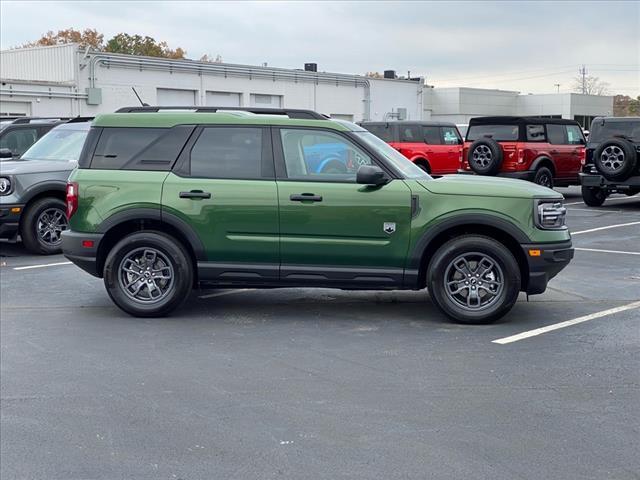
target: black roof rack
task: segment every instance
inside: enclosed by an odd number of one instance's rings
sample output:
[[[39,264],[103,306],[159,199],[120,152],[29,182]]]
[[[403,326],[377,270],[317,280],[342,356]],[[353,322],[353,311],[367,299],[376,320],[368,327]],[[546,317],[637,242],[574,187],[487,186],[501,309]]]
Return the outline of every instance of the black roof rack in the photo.
[[[180,106],[140,106],[138,107],[124,107],[117,110],[116,113],[133,113],[156,112],[167,110],[187,110],[199,113],[214,113],[218,111],[243,111],[258,114],[281,115],[285,115],[292,119],[304,119],[327,120],[328,117],[312,110],[296,109],[289,109],[250,107],[224,107]]]
[[[67,124],[72,123],[80,123],[92,121],[95,118],[92,116],[78,116],[70,119],[66,122]]]
[[[56,117],[28,117],[17,117],[12,120],[12,124],[28,124],[33,122],[44,121],[65,121],[70,119],[72,117],[66,117],[62,116]]]

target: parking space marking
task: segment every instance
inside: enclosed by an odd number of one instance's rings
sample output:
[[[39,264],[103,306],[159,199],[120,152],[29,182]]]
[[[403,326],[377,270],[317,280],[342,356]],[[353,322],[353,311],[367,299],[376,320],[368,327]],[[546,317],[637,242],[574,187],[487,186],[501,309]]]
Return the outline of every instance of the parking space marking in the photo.
[[[594,252],[599,253],[625,254],[628,255],[640,255],[640,252],[617,251],[615,250],[594,249],[588,248],[581,248],[575,247],[574,249],[578,251]]]
[[[526,331],[522,333],[494,340],[491,342],[498,344],[503,345],[515,342],[574,325],[617,313],[638,308],[640,308],[640,301],[636,301],[636,302],[587,315],[563,322],[532,330]]]
[[[227,295],[239,293],[249,291],[256,290],[254,289],[238,289],[236,290],[220,292],[218,292],[204,295],[197,297],[200,299],[205,299],[210,298]]]
[[[16,267],[13,268],[13,270],[24,270],[42,268],[55,266],[68,265],[72,264],[72,262],[56,262],[58,263],[45,264],[35,265]]]
[[[571,235],[577,235],[594,232],[599,231],[616,228],[635,225],[640,225],[640,221],[635,221],[637,222],[631,222],[622,224],[618,224],[601,227],[594,228],[586,230],[574,232],[571,232]]]

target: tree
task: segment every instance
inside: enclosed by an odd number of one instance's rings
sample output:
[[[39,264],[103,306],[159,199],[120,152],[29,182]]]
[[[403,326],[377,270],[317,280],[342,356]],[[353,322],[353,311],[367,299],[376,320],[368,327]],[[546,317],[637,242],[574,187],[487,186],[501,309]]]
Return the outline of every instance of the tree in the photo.
[[[640,115],[640,96],[634,99],[626,95],[617,95],[614,97],[614,101],[613,112],[614,116],[622,117],[627,116],[636,116]]]
[[[383,75],[381,73],[377,72],[367,72],[365,75],[365,77],[374,78],[379,78],[377,79],[383,78]]]
[[[186,53],[183,49],[179,47],[174,50],[170,49],[165,41],[158,42],[153,38],[148,36],[132,35],[125,33],[119,33],[109,40],[106,45],[105,52],[136,55],[158,57],[177,59],[183,59]]]
[[[609,83],[601,81],[599,77],[586,74],[586,70],[582,70],[574,79],[573,88],[573,92],[589,95],[607,95],[609,92]]]
[[[223,61],[222,56],[218,54],[214,57],[208,54],[204,54],[199,60],[200,62],[213,63],[222,63]]]
[[[71,43],[76,43],[84,48],[89,47],[95,50],[103,50],[104,46],[103,40],[105,36],[94,29],[86,29],[81,31],[70,28],[64,30],[60,30],[56,33],[49,31],[40,38],[34,42],[29,42],[17,48],[59,45]]]

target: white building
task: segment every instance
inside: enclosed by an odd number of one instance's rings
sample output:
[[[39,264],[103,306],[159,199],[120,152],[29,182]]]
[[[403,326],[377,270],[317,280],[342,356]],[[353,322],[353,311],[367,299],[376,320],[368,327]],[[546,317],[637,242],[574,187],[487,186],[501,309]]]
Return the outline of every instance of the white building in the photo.
[[[471,118],[481,116],[498,116],[505,115],[528,116],[574,119],[587,128],[595,116],[612,115],[613,109],[613,96],[604,96],[586,95],[571,93],[545,94],[531,94],[525,95],[515,91],[468,88],[433,88],[425,91],[425,118],[430,118],[434,120],[449,121],[459,124],[467,124]]]
[[[432,88],[419,81],[368,78],[363,76],[263,67],[166,59],[83,51],[75,44],[10,50],[0,52],[0,115],[67,116],[89,116],[114,111],[121,107],[140,105],[132,86],[144,102],[153,105],[236,106],[281,107],[311,109],[335,117],[354,121],[369,120],[437,120],[465,124],[471,117],[493,115],[527,115],[575,119],[587,127],[594,116],[613,114],[613,97],[565,94],[523,95],[515,91],[467,88]]]
[[[56,46],[0,51],[0,112],[5,115],[13,114],[30,115],[92,115],[114,111],[121,107],[140,105],[132,86],[146,104],[156,105],[284,107],[310,109],[338,118],[354,121],[396,118],[398,110],[406,120],[421,120],[423,113],[422,94],[423,82],[391,79],[374,79],[361,76],[308,71],[132,56],[81,51],[76,45]]]

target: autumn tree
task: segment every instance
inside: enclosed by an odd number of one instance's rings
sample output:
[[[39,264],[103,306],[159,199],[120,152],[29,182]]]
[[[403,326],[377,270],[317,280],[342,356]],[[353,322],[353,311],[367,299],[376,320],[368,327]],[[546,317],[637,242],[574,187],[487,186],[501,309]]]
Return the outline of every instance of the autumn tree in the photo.
[[[71,28],[60,30],[56,33],[52,31],[48,31],[39,39],[33,42],[27,43],[18,48],[59,45],[71,43],[76,43],[84,48],[89,47],[95,50],[103,50],[104,46],[104,35],[98,32],[94,29],[86,29],[81,31]]]
[[[106,44],[105,51],[113,53],[119,53],[144,56],[161,57],[175,59],[183,59],[185,55],[186,51],[179,47],[174,50],[169,48],[167,43],[163,41],[158,42],[153,38],[148,36],[132,35],[125,33],[119,33],[109,40]]]
[[[629,96],[625,95],[616,95],[614,98],[613,115],[619,117],[632,116],[636,116],[640,115],[640,95],[635,99]]]

